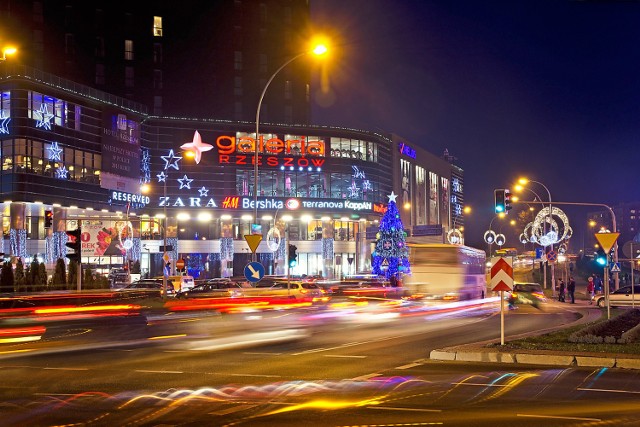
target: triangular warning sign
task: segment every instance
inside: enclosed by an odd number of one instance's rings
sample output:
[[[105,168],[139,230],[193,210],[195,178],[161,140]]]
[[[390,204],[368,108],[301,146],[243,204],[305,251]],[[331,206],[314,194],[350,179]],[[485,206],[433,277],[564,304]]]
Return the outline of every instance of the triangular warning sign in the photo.
[[[595,233],[594,235],[603,250],[607,253],[609,252],[615,243],[621,233]]]
[[[244,237],[247,242],[252,253],[255,253],[257,248],[259,245],[262,239],[262,235],[258,234],[253,234],[251,235],[244,235]]]

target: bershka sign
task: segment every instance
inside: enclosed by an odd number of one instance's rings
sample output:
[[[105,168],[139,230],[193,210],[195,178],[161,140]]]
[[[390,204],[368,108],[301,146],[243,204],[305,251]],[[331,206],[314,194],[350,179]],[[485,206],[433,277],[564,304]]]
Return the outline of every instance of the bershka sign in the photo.
[[[276,209],[296,210],[301,209],[333,210],[338,209],[357,211],[372,211],[374,203],[366,201],[336,200],[324,200],[312,199],[312,200],[292,198],[284,200],[273,198],[263,198],[257,198],[257,209],[271,210]],[[256,208],[256,201],[249,197],[231,196],[227,196],[222,200],[221,207],[224,209],[230,209],[247,210]]]
[[[258,166],[318,168],[324,165],[326,152],[324,141],[308,140],[303,136],[298,139],[292,139],[282,140],[278,138],[270,138],[265,140],[262,134],[258,140],[248,136],[237,138],[233,136],[223,135],[216,138],[216,146],[218,150],[218,160],[220,164],[247,165],[255,165],[256,144],[258,153],[263,155],[258,156]]]

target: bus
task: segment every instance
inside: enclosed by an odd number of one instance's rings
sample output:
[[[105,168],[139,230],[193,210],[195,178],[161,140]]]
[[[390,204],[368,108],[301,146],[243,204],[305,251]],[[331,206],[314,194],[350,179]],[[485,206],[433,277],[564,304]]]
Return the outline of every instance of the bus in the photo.
[[[484,298],[486,289],[486,255],[484,251],[463,245],[443,244],[424,244],[408,243],[411,274],[403,277],[404,286],[407,292],[414,297],[443,300],[463,300]]]

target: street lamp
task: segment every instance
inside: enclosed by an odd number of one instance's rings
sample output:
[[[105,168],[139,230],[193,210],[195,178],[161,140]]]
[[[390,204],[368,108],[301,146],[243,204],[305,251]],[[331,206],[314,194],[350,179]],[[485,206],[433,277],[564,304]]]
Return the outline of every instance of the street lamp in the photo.
[[[464,231],[464,227],[456,228],[456,223],[459,218],[462,218],[463,215],[453,215],[453,225],[451,229],[447,234],[447,238],[449,243],[456,244],[464,244],[464,237],[462,232]],[[468,214],[471,212],[471,208],[469,206],[465,206],[463,210],[463,214]]]
[[[254,186],[253,191],[254,213],[254,221],[257,221],[258,217],[257,207],[258,189],[258,165],[259,141],[259,125],[261,106],[267,90],[271,83],[279,72],[292,62],[304,56],[311,54],[319,56],[324,55],[328,50],[326,46],[322,44],[318,44],[311,50],[305,51],[294,56],[281,65],[271,76],[265,85],[260,96],[256,112],[256,129],[254,145]],[[253,252],[252,260],[257,262],[257,252]]]
[[[6,47],[2,49],[2,56],[0,59],[0,61],[4,61],[7,59],[7,55],[12,55],[16,53],[17,51],[17,49],[13,47]]]

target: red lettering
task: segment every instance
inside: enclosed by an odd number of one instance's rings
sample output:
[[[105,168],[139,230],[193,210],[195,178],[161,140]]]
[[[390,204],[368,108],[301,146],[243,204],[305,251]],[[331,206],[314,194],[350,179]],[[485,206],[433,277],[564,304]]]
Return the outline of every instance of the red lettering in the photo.
[[[309,162],[308,159],[304,158],[300,158],[299,160],[298,158],[298,165],[304,167],[305,167],[309,166]]]
[[[230,160],[228,155],[219,154],[219,162],[220,164],[225,163],[230,163]]]
[[[311,159],[312,166],[313,165],[317,167],[321,167],[324,163],[324,159]]]
[[[293,158],[284,158],[284,166],[293,166]]]
[[[238,165],[246,165],[246,157],[248,157],[244,155],[240,155],[236,157],[236,162],[234,162]]]
[[[278,166],[278,159],[275,157],[267,157],[267,162],[265,163],[269,166]]]

